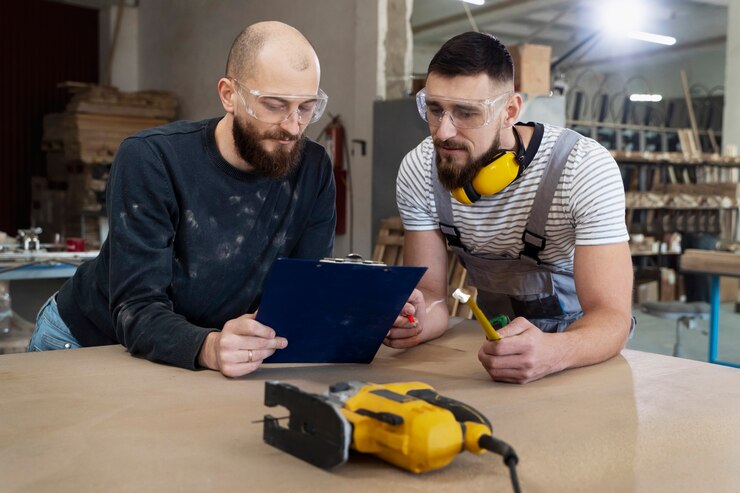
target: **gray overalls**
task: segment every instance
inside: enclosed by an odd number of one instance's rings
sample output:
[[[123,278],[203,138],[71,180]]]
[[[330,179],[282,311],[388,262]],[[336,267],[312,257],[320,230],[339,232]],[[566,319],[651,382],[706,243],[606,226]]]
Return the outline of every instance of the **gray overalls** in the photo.
[[[551,156],[535,196],[532,209],[522,236],[524,247],[517,258],[488,254],[471,254],[462,243],[458,231],[455,226],[452,211],[451,194],[442,187],[438,179],[436,165],[432,163],[432,177],[437,211],[441,231],[467,271],[470,283],[478,289],[477,303],[489,318],[506,313],[511,319],[521,315],[545,332],[563,332],[568,325],[582,316],[583,312],[576,294],[573,272],[562,270],[540,263],[539,254],[546,247],[545,226],[554,194],[569,155],[580,137],[578,133],[565,128],[553,147]]]

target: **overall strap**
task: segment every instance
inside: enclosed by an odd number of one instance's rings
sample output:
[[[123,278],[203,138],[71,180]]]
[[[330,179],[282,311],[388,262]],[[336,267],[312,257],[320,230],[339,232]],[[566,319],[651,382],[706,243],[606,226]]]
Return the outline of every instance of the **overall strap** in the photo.
[[[531,211],[522,237],[524,248],[519,255],[520,259],[530,260],[539,265],[541,261],[538,254],[546,247],[545,227],[555,191],[560,180],[561,175],[570,154],[575,145],[581,137],[578,133],[566,128],[559,136],[552,150],[551,155],[536,193]]]
[[[432,185],[434,190],[434,194],[439,225],[440,230],[446,239],[450,247],[456,247],[461,249],[466,252],[468,251],[461,241],[459,230],[454,224],[451,199],[451,194],[444,189],[439,181],[436,163],[436,151],[433,156],[431,168],[432,170]]]

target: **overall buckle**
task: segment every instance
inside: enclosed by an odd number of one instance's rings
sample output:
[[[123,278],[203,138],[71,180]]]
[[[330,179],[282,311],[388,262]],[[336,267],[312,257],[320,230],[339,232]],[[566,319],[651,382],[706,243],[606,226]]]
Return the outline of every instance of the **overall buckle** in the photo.
[[[524,243],[524,249],[519,254],[519,258],[525,257],[538,265],[542,264],[538,254],[546,247],[546,238],[525,229],[521,239]]]
[[[456,226],[443,223],[439,222],[439,228],[441,232],[446,239],[449,247],[455,247],[460,248],[466,252],[470,252],[462,242],[460,237],[460,233]]]

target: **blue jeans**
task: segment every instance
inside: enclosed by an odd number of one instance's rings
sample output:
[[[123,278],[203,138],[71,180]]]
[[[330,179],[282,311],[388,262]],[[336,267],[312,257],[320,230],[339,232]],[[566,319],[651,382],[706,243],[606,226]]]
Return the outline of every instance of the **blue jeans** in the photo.
[[[46,302],[40,310],[37,316],[35,328],[28,346],[28,351],[43,351],[63,349],[74,349],[82,347],[76,339],[71,333],[69,329],[60,316],[56,300],[56,292]]]

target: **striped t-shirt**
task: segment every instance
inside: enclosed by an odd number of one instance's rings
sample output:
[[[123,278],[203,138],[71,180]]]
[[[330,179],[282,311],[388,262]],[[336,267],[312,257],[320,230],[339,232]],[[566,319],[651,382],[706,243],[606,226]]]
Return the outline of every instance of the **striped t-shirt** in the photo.
[[[623,183],[617,164],[605,148],[590,138],[582,137],[571,152],[555,192],[545,227],[546,247],[539,255],[542,262],[558,270],[572,271],[575,245],[602,245],[628,241],[628,235],[625,223],[625,204]],[[563,128],[545,124],[539,147],[530,164],[518,179],[497,194],[485,196],[471,205],[461,204],[452,197],[453,218],[463,243],[472,254],[492,254],[516,258],[523,247],[522,236],[536,192],[556,141]],[[433,138],[429,137],[406,155],[401,164],[397,179],[397,203],[405,229],[409,231],[435,230],[439,227],[432,183],[432,169],[434,158]]]

